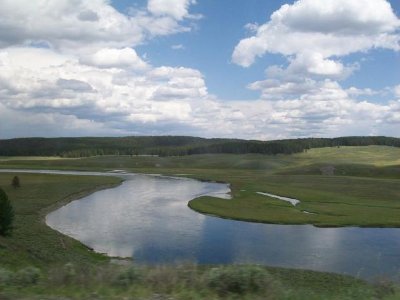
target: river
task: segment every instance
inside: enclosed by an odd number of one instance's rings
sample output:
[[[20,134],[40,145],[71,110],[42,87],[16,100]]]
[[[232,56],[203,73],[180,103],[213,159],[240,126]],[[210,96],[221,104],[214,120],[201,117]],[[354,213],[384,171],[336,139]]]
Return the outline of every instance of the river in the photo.
[[[96,172],[50,171],[26,171],[47,173],[81,175],[111,175],[123,177],[125,181],[118,187],[96,192],[84,198],[74,201],[47,215],[46,222],[50,227],[78,240],[97,251],[112,256],[133,257],[134,262],[146,264],[180,262],[193,262],[204,264],[250,263],[293,268],[300,268],[353,275],[365,279],[384,277],[397,280],[400,269],[400,228],[360,228],[356,227],[336,228],[319,228],[309,225],[283,225],[263,224],[228,220],[200,214],[187,207],[187,201],[202,195],[209,195],[230,200],[228,184],[202,182],[190,179],[132,174],[115,174]]]

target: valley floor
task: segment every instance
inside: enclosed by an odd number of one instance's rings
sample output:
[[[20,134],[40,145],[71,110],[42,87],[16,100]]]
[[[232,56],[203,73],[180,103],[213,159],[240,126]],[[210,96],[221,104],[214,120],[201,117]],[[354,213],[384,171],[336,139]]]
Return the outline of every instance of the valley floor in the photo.
[[[392,283],[383,281],[375,285],[347,276],[309,271],[250,266],[236,267],[182,265],[178,266],[138,267],[130,263],[126,266],[111,264],[109,258],[94,253],[78,242],[47,227],[43,220],[45,214],[59,206],[101,188],[118,185],[121,180],[115,177],[77,176],[34,174],[18,174],[22,187],[14,189],[10,184],[14,173],[0,173],[0,186],[5,190],[12,202],[16,213],[15,228],[11,237],[0,237],[0,299],[228,299],[400,299],[400,293]],[[108,156],[77,159],[26,159],[0,158],[0,168],[95,170],[107,171],[120,169],[132,172],[164,174],[227,182],[231,185],[232,199],[228,200],[205,197],[192,200],[189,205],[193,209],[222,217],[271,223],[298,224],[313,224],[317,226],[367,226],[400,227],[400,148],[369,146],[314,149],[302,154],[270,156],[256,155],[202,155],[179,157],[162,157]],[[289,203],[263,195],[259,191],[297,199],[301,202],[295,206]]]

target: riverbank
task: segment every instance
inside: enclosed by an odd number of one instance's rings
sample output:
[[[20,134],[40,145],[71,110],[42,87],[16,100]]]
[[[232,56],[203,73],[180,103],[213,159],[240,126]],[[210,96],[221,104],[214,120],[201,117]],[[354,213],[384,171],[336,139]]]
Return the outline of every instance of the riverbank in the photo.
[[[0,173],[0,186],[7,192],[15,211],[15,218],[13,234],[9,237],[0,237],[0,264],[4,267],[17,268],[23,266],[30,265],[42,267],[50,264],[71,262],[77,263],[105,262],[109,260],[102,255],[93,253],[80,243],[49,228],[44,221],[45,215],[52,210],[99,190],[116,186],[121,183],[121,178],[100,176],[73,176],[40,174]],[[13,188],[10,183],[14,175],[18,175],[21,183],[21,188]]]

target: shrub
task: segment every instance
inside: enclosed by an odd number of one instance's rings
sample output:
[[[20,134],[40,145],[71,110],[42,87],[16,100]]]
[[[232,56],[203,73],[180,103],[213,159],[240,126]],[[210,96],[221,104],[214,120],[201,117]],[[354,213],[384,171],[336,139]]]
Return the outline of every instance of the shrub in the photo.
[[[14,273],[6,269],[0,268],[0,286],[3,285],[7,285],[12,281]]]
[[[73,282],[73,281],[76,277],[77,273],[74,264],[70,263],[66,263],[60,271],[59,269],[59,276],[62,283],[67,284]]]
[[[146,276],[146,283],[145,281],[146,286],[149,286],[157,292],[168,293],[175,289],[179,289],[179,286],[183,283],[180,282],[179,273],[175,268],[165,265],[161,265],[153,268],[148,269]]]
[[[41,273],[40,269],[39,269],[35,267],[29,267],[22,269],[15,273],[15,281],[17,284],[24,285],[32,285],[37,284],[38,281],[40,277]]]
[[[12,229],[12,225],[14,218],[14,211],[10,201],[9,200],[7,195],[0,187],[0,235],[6,235],[10,233]]]
[[[396,288],[393,282],[389,280],[384,278],[380,278],[375,284],[375,291],[376,295],[379,299],[383,298],[387,296],[394,295],[396,292]]]
[[[12,181],[11,185],[15,188],[19,188],[20,186],[20,180],[18,176],[14,176],[12,180]]]
[[[142,274],[141,270],[135,267],[130,267],[117,275],[113,282],[114,285],[123,287],[127,287],[133,284],[141,282],[142,278]]]
[[[208,287],[216,291],[220,295],[230,294],[229,293],[242,295],[247,293],[251,294],[274,289],[275,284],[270,274],[263,268],[255,266],[229,266],[225,267],[218,267],[212,269],[205,274],[205,280]]]

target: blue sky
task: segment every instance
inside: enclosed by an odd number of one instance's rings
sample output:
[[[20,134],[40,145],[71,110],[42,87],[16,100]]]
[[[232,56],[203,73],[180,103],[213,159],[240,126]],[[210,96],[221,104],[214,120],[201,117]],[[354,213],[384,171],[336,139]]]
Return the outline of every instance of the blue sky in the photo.
[[[260,78],[264,73],[265,67],[270,63],[285,63],[280,57],[272,55],[263,59],[262,63],[253,66],[249,69],[244,69],[232,63],[231,58],[232,50],[241,38],[246,35],[247,31],[244,26],[249,23],[264,23],[268,18],[271,12],[279,8],[285,1],[229,1],[217,1],[208,0],[199,2],[194,8],[194,12],[205,16],[198,23],[197,27],[192,34],[186,34],[170,36],[137,48],[143,53],[147,53],[149,58],[157,64],[166,64],[176,66],[182,65],[201,70],[204,75],[210,92],[223,99],[231,100],[238,99],[256,99],[259,94],[245,88],[247,84]],[[184,49],[180,51],[171,50],[171,45],[183,45]],[[129,2],[123,5],[120,9],[124,10]],[[119,7],[116,0],[115,5]]]
[[[249,32],[244,28],[247,23],[265,23],[273,12],[277,10],[283,5],[294,1],[265,1],[261,0],[233,1],[219,1],[207,0],[198,2],[193,8],[193,13],[198,13],[204,16],[198,23],[197,27],[192,33],[167,36],[161,39],[150,41],[136,49],[142,54],[147,54],[150,61],[157,65],[185,66],[201,70],[204,75],[209,91],[222,99],[229,100],[258,99],[258,92],[245,89],[247,85],[263,76],[265,68],[269,65],[279,64],[286,64],[285,58],[280,55],[269,54],[259,60],[257,64],[245,69],[232,63],[231,58],[232,50],[236,45]],[[357,53],[343,59],[348,63],[360,62],[361,69],[342,83],[346,87],[356,86],[362,88],[382,89],[399,83],[400,73],[400,52],[378,49],[371,50],[367,53]],[[122,12],[127,12],[134,2],[138,5],[145,6],[147,1],[115,1],[111,3]],[[390,4],[398,16],[400,9],[400,1],[390,0]],[[172,45],[183,45],[184,49],[178,51],[171,49]]]
[[[400,136],[400,2],[393,0],[300,0],[296,1],[226,0],[151,0],[129,1],[85,0],[48,2],[44,0],[16,0],[0,2],[0,138],[33,136],[130,135],[162,135],[166,134],[265,139],[290,138],[314,136],[373,135]]]

